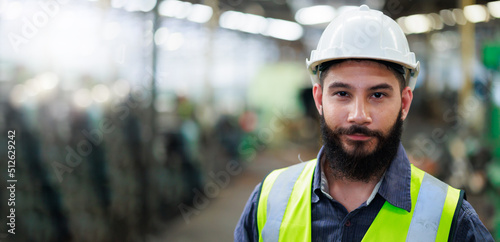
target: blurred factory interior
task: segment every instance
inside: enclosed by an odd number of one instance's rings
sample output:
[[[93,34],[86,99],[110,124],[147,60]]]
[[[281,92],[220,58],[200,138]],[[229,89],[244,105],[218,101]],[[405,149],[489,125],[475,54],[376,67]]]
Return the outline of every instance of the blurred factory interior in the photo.
[[[422,68],[403,136],[403,143],[413,163],[455,187],[465,189],[469,200],[496,239],[500,241],[500,1],[449,0],[425,1],[399,0],[191,0],[187,1],[167,0],[0,0],[0,157],[7,157],[8,130],[16,131],[16,235],[9,234],[6,226],[0,227],[0,238],[12,241],[187,241],[171,235],[174,222],[189,225],[191,220],[208,213],[216,201],[224,201],[230,205],[219,206],[220,211],[205,224],[224,226],[223,230],[184,230],[208,241],[224,241],[229,238],[251,190],[270,169],[315,157],[320,145],[318,121],[311,94],[311,84],[304,64],[327,24],[337,15],[355,5],[367,4],[395,19],[405,32]],[[0,224],[7,224],[9,192],[3,188],[0,192]],[[7,187],[7,162],[2,158],[0,186]],[[246,182],[247,189],[231,187]],[[256,172],[256,179],[244,180]]]

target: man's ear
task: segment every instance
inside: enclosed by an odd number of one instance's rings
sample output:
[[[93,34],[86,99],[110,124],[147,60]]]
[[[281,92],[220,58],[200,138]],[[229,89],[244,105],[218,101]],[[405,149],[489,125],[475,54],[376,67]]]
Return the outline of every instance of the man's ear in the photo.
[[[322,113],[322,90],[323,92],[321,85],[317,83],[315,83],[313,87],[313,96],[316,107],[320,115],[324,115]]]
[[[411,104],[413,97],[413,93],[410,87],[405,87],[402,92],[401,96],[402,110],[402,119],[405,120],[407,116],[410,109]]]

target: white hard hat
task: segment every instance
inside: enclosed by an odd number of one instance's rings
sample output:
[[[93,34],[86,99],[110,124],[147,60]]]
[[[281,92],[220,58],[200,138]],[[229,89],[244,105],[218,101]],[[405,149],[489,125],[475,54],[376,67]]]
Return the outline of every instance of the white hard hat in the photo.
[[[413,90],[415,86],[420,67],[420,63],[416,60],[414,52],[410,52],[408,42],[405,35],[397,23],[392,19],[381,12],[376,10],[371,10],[365,4],[354,10],[346,11],[334,19],[327,27],[324,31],[320,39],[316,50],[312,50],[310,59],[306,60],[307,67],[313,83],[319,83],[319,75],[318,66],[322,63],[333,60],[348,59],[372,59],[385,61],[398,64],[404,67],[406,73],[404,76],[409,87]]]

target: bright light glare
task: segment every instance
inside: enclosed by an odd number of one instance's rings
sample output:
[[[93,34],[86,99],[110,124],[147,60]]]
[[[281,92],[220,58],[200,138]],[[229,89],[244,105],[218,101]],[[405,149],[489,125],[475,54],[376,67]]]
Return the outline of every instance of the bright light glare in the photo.
[[[7,7],[7,3],[8,4],[10,3],[6,0],[0,0],[0,17],[2,13],[6,10]]]
[[[110,94],[108,87],[102,84],[98,84],[92,88],[91,95],[93,100],[99,103],[105,102],[109,100]]]
[[[487,7],[488,7],[490,14],[496,18],[500,18],[500,1],[493,1],[495,2],[491,2],[487,3]]]
[[[428,32],[430,29],[432,24],[430,20],[428,19],[426,15],[420,14],[415,14],[417,15],[412,15],[405,18],[404,21],[406,28],[410,33],[421,33]]]
[[[303,27],[296,23],[284,20],[274,19],[268,19],[269,24],[267,30],[262,34],[269,36],[280,39],[286,40],[293,41],[297,40],[301,38],[303,34]]]
[[[114,83],[112,88],[115,94],[121,97],[124,97],[129,94],[130,90],[130,85],[127,81],[120,79]]]
[[[108,22],[110,23],[106,23],[104,27],[103,32],[104,39],[108,40],[112,40],[116,38],[119,35],[121,31],[121,27],[120,23],[116,22]]]
[[[160,3],[159,8],[159,14],[165,16],[169,17],[173,17],[181,19],[186,18],[190,13],[192,9],[192,4],[188,2],[184,2],[175,0],[168,0]]]
[[[178,50],[182,45],[184,41],[184,37],[182,33],[173,33],[168,36],[167,42],[163,45],[167,50],[172,51]]]
[[[469,21],[473,23],[484,22],[488,20],[488,13],[486,7],[483,5],[469,5],[464,8],[464,12],[465,18]]]
[[[7,19],[8,20],[13,20],[18,18],[21,14],[23,9],[23,5],[19,2],[17,1],[13,1],[15,2],[7,2],[2,5],[7,7],[6,8],[6,9],[2,11],[3,12],[3,18]]]
[[[75,63],[79,62],[79,58],[83,56],[91,56],[98,46],[100,34],[102,33],[99,29],[97,21],[90,19],[96,15],[85,12],[66,12],[68,13],[60,14],[54,21],[54,25],[60,27],[52,29],[51,38],[44,41],[48,41],[48,47],[55,58],[64,63]]]
[[[200,4],[195,4],[193,5],[192,6],[191,11],[187,19],[190,21],[198,23],[205,23],[210,20],[213,14],[213,9],[209,6],[204,5]]]
[[[26,99],[26,89],[24,85],[21,84],[15,85],[10,93],[10,102],[16,107],[18,107],[22,105]]]
[[[36,80],[39,84],[43,90],[48,90],[52,89],[56,87],[59,81],[57,74],[51,72],[47,72],[40,75],[36,78]]]
[[[168,29],[165,27],[160,27],[156,32],[154,38],[154,42],[155,40],[156,45],[162,45],[167,42],[167,40],[169,33]]]
[[[331,21],[335,16],[335,9],[332,7],[328,5],[317,5],[319,6],[308,7],[300,9],[296,12],[295,16],[295,20],[299,23],[305,25],[312,25],[316,24],[327,23]]]
[[[91,97],[90,91],[87,89],[79,89],[75,94],[73,100],[75,104],[79,107],[85,108],[90,106],[92,102]]]

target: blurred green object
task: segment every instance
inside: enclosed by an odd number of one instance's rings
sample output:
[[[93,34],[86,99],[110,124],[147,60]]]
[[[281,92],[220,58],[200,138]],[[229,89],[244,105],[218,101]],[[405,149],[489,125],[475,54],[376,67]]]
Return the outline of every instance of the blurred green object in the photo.
[[[493,154],[495,158],[500,159],[500,107],[499,107],[494,104],[492,104],[491,111],[491,116],[489,128],[490,128],[489,132],[491,144],[494,146],[492,146],[493,150]]]
[[[248,88],[248,99],[250,106],[257,109],[260,113],[259,119],[267,125],[271,118],[278,114],[289,116],[297,115],[300,111],[300,107],[299,92],[303,87],[311,85],[310,80],[308,76],[303,63],[295,62],[278,62],[280,63],[269,64],[262,67],[252,80]]]
[[[484,45],[483,50],[483,62],[486,67],[490,69],[496,70],[500,70],[500,43],[489,43]]]
[[[492,163],[490,163],[487,169],[487,173],[489,177],[489,179],[491,183],[495,188],[500,189],[500,159],[499,161],[497,157]]]

